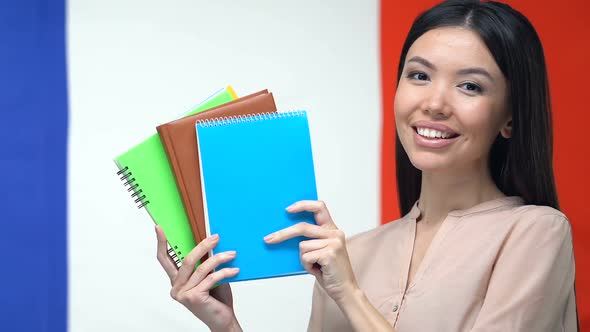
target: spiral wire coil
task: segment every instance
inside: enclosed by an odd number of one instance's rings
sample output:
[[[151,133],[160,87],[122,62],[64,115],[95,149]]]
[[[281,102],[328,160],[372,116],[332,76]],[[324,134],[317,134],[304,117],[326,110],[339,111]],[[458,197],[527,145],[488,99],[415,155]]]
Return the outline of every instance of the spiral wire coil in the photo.
[[[297,110],[293,111],[284,112],[276,113],[271,112],[263,113],[258,113],[246,115],[240,115],[219,117],[210,119],[202,120],[198,120],[196,123],[197,127],[202,128],[229,125],[242,123],[249,122],[253,122],[267,120],[271,120],[305,115],[307,111],[301,110]]]
[[[132,177],[132,173],[127,166],[125,166],[117,172],[117,176],[120,176],[120,180],[123,181],[123,186],[128,186],[127,191],[132,192],[131,197],[134,198],[134,203],[138,204],[138,208],[144,207],[150,203],[145,194],[143,194],[143,190],[139,188],[139,185],[134,177]]]

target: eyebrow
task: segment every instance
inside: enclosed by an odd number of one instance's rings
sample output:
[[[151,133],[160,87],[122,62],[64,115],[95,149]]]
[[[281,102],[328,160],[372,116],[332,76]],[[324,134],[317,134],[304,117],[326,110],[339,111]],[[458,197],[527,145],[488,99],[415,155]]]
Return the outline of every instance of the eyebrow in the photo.
[[[488,78],[491,82],[495,82],[494,78],[489,73],[489,72],[482,68],[478,67],[473,67],[475,68],[468,68],[462,69],[457,72],[457,74],[461,75],[476,74],[481,75]]]
[[[426,59],[419,56],[415,56],[408,60],[408,64],[410,62],[416,62],[425,66],[433,70],[435,70],[436,69],[434,65]]]
[[[458,75],[465,75],[474,74],[481,75],[489,79],[490,81],[495,82],[494,78],[492,76],[488,71],[483,68],[479,67],[474,67],[470,68],[465,68],[458,71],[457,72]],[[408,62],[415,62],[421,64],[430,69],[436,70],[436,66],[424,58],[419,56],[415,56],[408,60]]]

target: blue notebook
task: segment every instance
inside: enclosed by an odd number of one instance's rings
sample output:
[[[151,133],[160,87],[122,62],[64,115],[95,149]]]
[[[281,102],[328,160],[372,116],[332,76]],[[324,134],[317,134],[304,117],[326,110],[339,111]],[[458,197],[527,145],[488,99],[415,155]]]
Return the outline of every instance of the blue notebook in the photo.
[[[264,236],[302,221],[315,223],[312,213],[305,212],[293,214],[285,212],[286,207],[299,200],[317,200],[317,194],[310,136],[306,111],[283,112],[201,122],[196,124],[207,234],[219,234],[221,240],[211,254],[232,250],[238,252],[235,259],[218,267],[240,267],[240,272],[236,277],[224,279],[221,283],[302,274],[306,273],[299,259],[299,242],[305,238],[295,238],[279,244],[268,245],[263,241]]]

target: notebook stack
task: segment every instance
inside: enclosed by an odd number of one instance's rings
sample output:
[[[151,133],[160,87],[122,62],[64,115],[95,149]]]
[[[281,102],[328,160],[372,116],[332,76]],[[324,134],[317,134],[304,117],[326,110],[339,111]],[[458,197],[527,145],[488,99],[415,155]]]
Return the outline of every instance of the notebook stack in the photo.
[[[263,240],[264,236],[302,221],[314,223],[313,215],[309,213],[288,214],[285,207],[299,200],[317,200],[317,195],[307,111],[277,112],[273,94],[264,90],[239,98],[229,86],[209,97],[182,118],[157,126],[157,133],[115,158],[119,176],[139,208],[145,208],[153,221],[162,227],[169,241],[169,253],[179,267],[186,255],[200,242],[212,234],[220,234],[219,244],[210,254],[233,250],[237,252],[235,259],[218,267],[240,267],[239,275],[221,282],[230,282],[301,274],[306,273],[299,260],[299,238],[268,246]]]

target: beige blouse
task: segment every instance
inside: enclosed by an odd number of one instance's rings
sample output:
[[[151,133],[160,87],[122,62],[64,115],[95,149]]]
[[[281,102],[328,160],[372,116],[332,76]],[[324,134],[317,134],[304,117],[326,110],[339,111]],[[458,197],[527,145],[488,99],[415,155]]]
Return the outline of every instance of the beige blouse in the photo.
[[[443,222],[431,243],[410,285],[406,287],[416,228],[416,219],[420,214],[417,204],[401,219],[353,237],[348,242],[347,246],[353,268],[360,287],[374,307],[395,327],[397,332],[522,331],[541,332],[576,331],[576,313],[574,287],[575,272],[570,223],[561,212],[550,207],[525,205],[520,197],[505,197],[479,204],[469,209],[452,211]],[[352,331],[350,323],[330,297],[316,284],[314,288],[312,312],[308,331]]]

